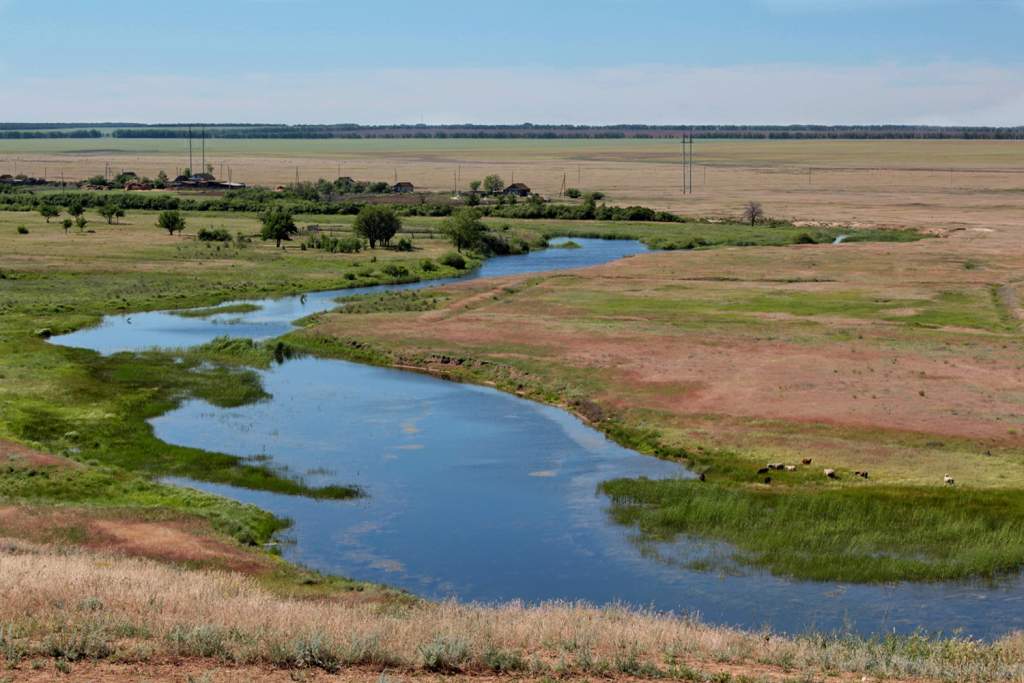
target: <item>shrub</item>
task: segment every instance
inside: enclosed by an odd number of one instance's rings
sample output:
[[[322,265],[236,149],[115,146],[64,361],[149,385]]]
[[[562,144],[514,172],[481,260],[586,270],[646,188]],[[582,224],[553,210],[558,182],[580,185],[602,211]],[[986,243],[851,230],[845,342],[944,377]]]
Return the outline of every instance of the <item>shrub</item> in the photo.
[[[396,245],[396,248],[398,251],[409,252],[413,251],[413,244],[409,239],[405,238],[400,238]]]
[[[201,228],[197,234],[197,239],[201,241],[215,242],[229,242],[233,240],[230,234],[226,229],[220,228]]]
[[[22,225],[17,227],[17,234],[21,235],[25,235],[29,234],[29,232],[28,228]]]
[[[304,243],[304,247],[319,249],[332,253],[357,253],[363,248],[363,241],[357,237],[347,237],[339,238],[327,235],[312,235]]]
[[[582,192],[577,188],[566,188],[565,195],[570,198],[576,199],[582,196]]]
[[[176,210],[165,210],[158,215],[157,226],[165,230],[172,236],[175,232],[181,233],[184,229],[186,225],[185,218]]]
[[[432,272],[437,270],[437,264],[430,259],[423,259],[420,264],[420,268],[425,272]]]
[[[439,260],[441,264],[460,270],[465,269],[466,265],[466,261],[464,257],[456,252],[449,252],[441,257]]]
[[[452,640],[438,636],[433,641],[418,648],[424,668],[429,671],[445,673],[458,672],[469,657],[469,648],[463,640]]]
[[[805,232],[798,235],[794,240],[796,244],[816,244],[817,242],[813,236]]]
[[[408,269],[403,266],[395,264],[388,264],[382,267],[382,272],[392,277],[399,277],[408,275],[409,273]]]

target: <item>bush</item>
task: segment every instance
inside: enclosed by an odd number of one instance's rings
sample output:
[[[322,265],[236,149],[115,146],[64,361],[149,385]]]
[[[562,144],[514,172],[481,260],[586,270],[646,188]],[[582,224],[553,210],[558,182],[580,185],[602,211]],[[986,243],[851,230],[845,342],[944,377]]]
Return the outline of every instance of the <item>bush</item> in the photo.
[[[570,198],[576,199],[582,196],[582,192],[577,188],[566,188],[565,195]]]
[[[407,268],[403,266],[395,264],[387,264],[381,268],[383,273],[392,277],[399,277],[406,276],[410,273]]]
[[[432,272],[437,270],[437,264],[430,259],[423,259],[420,264],[420,268],[425,272]]]
[[[226,229],[220,228],[201,228],[197,234],[197,239],[201,241],[231,242],[232,238],[230,234]]]
[[[29,232],[28,228],[22,225],[17,227],[17,234],[21,235],[25,235],[29,234]]]
[[[462,255],[456,252],[449,252],[441,257],[438,261],[442,264],[459,270],[465,269],[466,265],[466,260]]]
[[[396,248],[398,251],[409,252],[413,251],[413,244],[409,239],[405,238],[400,238],[396,245]]]
[[[305,247],[319,249],[332,253],[357,253],[362,249],[363,245],[362,240],[356,237],[347,237],[339,238],[327,235],[313,235],[304,242]]]
[[[428,671],[444,673],[458,672],[469,657],[469,649],[465,641],[448,639],[438,636],[430,643],[418,647],[422,660],[423,667]]]
[[[794,240],[796,244],[816,244],[817,242],[813,236],[808,233],[804,232],[797,236]]]

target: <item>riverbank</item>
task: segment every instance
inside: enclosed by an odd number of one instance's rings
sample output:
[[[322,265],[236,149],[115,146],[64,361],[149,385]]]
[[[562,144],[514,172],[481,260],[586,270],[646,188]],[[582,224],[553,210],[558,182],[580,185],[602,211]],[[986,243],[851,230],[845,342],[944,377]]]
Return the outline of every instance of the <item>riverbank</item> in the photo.
[[[731,572],[736,563],[804,579],[873,582],[1012,576],[1021,567],[1024,542],[1020,415],[1019,324],[993,293],[1020,274],[1004,242],[955,233],[953,237],[907,245],[806,246],[783,251],[724,249],[699,254],[650,254],[586,271],[450,286],[432,310],[360,306],[361,313],[327,313],[287,339],[295,348],[357,361],[424,370],[447,378],[484,384],[573,410],[620,443],[643,452],[683,460],[706,481],[614,481],[601,487],[615,502],[615,517],[656,541],[688,534],[730,543],[737,550],[720,559],[693,558],[692,567]]]

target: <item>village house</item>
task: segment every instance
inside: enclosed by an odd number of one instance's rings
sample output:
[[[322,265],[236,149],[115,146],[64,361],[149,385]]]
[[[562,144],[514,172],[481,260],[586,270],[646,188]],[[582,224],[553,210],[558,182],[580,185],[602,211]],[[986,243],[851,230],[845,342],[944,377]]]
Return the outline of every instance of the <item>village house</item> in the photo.
[[[528,197],[531,193],[531,189],[523,183],[512,183],[503,190],[503,194],[521,197]]]

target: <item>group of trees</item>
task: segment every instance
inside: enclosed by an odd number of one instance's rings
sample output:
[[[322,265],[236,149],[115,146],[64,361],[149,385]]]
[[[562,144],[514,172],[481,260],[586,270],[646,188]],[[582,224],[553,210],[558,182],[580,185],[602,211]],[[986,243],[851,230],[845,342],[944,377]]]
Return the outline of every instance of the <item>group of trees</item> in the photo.
[[[106,203],[98,208],[98,213],[107,220],[107,224],[111,224],[126,215],[125,210],[116,204],[112,203]],[[45,218],[48,224],[52,218],[60,217],[61,211],[57,206],[47,203],[41,205],[37,211]],[[76,219],[82,218],[85,208],[84,203],[74,202],[67,206],[68,213]],[[84,224],[78,227],[84,228]]]
[[[83,232],[88,223],[84,216],[85,210],[84,204],[80,202],[72,202],[66,208],[67,212],[71,218],[65,218],[62,222],[62,227],[66,235],[73,225],[77,226],[79,230]],[[61,215],[61,211],[57,206],[50,204],[43,204],[38,208],[39,213],[45,218],[48,224],[52,218],[56,218]],[[124,215],[124,211],[120,211],[120,216]]]

